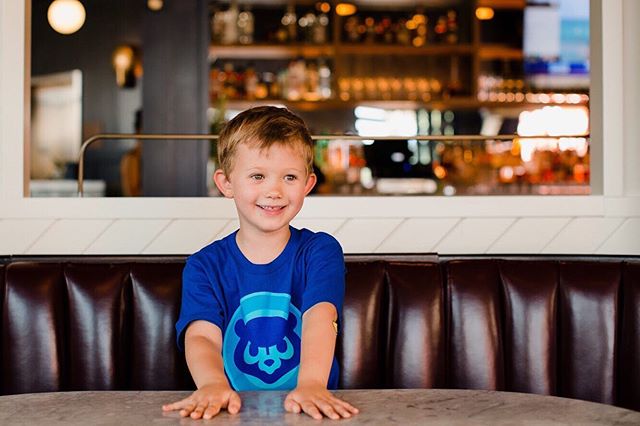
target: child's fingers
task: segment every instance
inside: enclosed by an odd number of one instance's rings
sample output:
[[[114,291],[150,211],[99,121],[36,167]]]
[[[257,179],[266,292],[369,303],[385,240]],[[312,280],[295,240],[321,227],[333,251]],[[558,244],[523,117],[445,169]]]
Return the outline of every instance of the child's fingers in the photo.
[[[214,417],[220,413],[221,407],[219,404],[210,404],[206,409],[203,414],[203,419],[210,419]]]
[[[332,404],[333,408],[341,417],[345,418],[349,418],[353,415],[352,414],[344,405],[339,402],[341,401],[335,401],[331,400],[330,403]]]
[[[183,406],[183,407],[179,412],[182,417],[188,417],[192,412],[195,408],[195,404],[190,403],[192,404],[187,404]]]
[[[337,413],[333,405],[329,401],[322,399],[315,400],[315,404],[324,415],[329,418],[334,420],[338,420],[341,416]]]
[[[167,404],[163,405],[162,408],[165,411],[170,411],[180,409],[186,406],[190,401],[190,397],[182,400]]]
[[[208,405],[204,402],[199,402],[194,409],[190,414],[191,419],[200,419],[202,416],[207,406]]]
[[[287,398],[284,403],[284,407],[287,412],[298,414],[301,412],[301,408],[299,404],[291,398]]]
[[[343,407],[350,411],[351,413],[355,414],[359,413],[359,409],[358,409],[347,402],[340,399],[332,395],[331,400],[334,404],[339,404]]]
[[[318,408],[315,404],[310,401],[305,401],[300,404],[302,409],[306,414],[315,419],[320,420],[324,417],[323,416]]]

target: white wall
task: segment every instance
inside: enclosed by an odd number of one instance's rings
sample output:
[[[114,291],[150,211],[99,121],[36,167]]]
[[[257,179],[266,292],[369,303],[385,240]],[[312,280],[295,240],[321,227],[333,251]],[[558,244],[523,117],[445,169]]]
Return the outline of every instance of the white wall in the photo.
[[[640,20],[640,6],[636,0],[607,0],[604,9],[601,0],[594,0],[594,8],[602,11],[592,16],[602,28],[601,40],[594,34],[596,46],[604,46],[598,63],[593,66],[595,79],[602,78],[601,88],[596,84],[592,93],[593,144],[602,154],[601,163],[595,164],[597,188],[603,188],[600,195],[569,197],[468,197],[446,198],[412,197],[329,197],[309,198],[295,225],[331,232],[339,239],[347,253],[395,252],[484,253],[559,253],[640,254],[640,151],[639,146],[640,86],[636,76],[640,55],[637,41],[640,30],[633,25]],[[0,254],[134,254],[141,253],[182,254],[192,252],[208,242],[234,229],[237,224],[232,202],[222,199],[170,198],[116,199],[29,199],[22,196],[24,97],[24,3],[18,0],[0,1]]]

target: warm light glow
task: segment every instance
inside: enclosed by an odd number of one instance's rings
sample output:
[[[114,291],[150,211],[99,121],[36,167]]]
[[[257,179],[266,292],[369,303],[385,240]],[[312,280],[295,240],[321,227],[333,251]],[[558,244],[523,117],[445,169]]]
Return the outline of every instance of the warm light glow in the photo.
[[[47,14],[48,21],[52,28],[58,33],[67,35],[78,31],[84,24],[86,16],[85,10],[82,4],[77,0],[55,0],[49,6]]]
[[[494,16],[494,11],[492,8],[488,7],[478,7],[476,10],[476,15],[477,19],[482,20],[489,20],[493,18]]]
[[[340,16],[348,16],[352,15],[356,13],[357,9],[355,5],[351,3],[339,3],[336,7],[336,14]]]
[[[426,19],[425,15],[418,13],[413,16],[412,19],[414,21],[418,24],[422,24],[426,23]]]
[[[359,136],[405,136],[417,134],[417,119],[416,112],[412,110],[385,110],[369,107],[357,107],[355,113],[357,118],[354,125]]]
[[[328,13],[329,12],[331,7],[329,3],[327,2],[323,2],[320,4],[320,8],[321,12],[326,13]]]
[[[114,68],[116,72],[116,81],[119,87],[123,87],[126,82],[126,75],[128,71],[132,68],[134,60],[134,53],[133,49],[129,46],[124,45],[116,48],[113,54],[112,60]]]
[[[589,120],[588,109],[583,106],[578,107],[558,106],[547,106],[533,111],[524,111],[520,114],[517,131],[519,135],[537,136],[585,135],[589,132]],[[562,151],[575,150],[580,157],[585,156],[588,150],[588,143],[585,138],[560,138],[556,139],[540,138],[533,139],[519,139],[521,159],[525,162],[531,161],[535,151],[560,149]]]
[[[164,5],[164,1],[162,0],[147,0],[147,8],[153,11],[158,11],[162,9]]]
[[[447,174],[446,170],[443,166],[439,165],[437,165],[433,170],[435,176],[439,179],[443,179],[445,178]]]

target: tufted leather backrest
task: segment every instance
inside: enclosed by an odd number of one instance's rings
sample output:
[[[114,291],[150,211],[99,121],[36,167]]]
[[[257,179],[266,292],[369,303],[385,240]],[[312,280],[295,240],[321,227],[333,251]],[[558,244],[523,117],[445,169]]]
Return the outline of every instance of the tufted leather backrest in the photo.
[[[341,367],[341,386],[345,388],[460,388],[504,390],[566,396],[640,409],[640,259],[629,257],[549,258],[494,257],[377,256],[348,256],[343,323],[336,350]],[[193,389],[183,354],[176,349],[174,325],[180,306],[183,257],[80,257],[48,258],[10,258],[0,262],[0,394],[70,390],[143,389]]]

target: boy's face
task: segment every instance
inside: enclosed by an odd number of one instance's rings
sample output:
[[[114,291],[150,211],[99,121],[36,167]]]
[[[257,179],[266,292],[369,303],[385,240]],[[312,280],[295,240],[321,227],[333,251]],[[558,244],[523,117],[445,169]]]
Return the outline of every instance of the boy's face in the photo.
[[[316,175],[307,173],[307,165],[300,150],[287,146],[276,144],[267,149],[261,150],[241,143],[236,150],[233,169],[227,177],[221,170],[216,171],[214,178],[217,186],[226,197],[234,199],[240,220],[240,227],[243,232],[253,232],[272,233],[286,228],[302,207],[304,198],[316,184]]]

